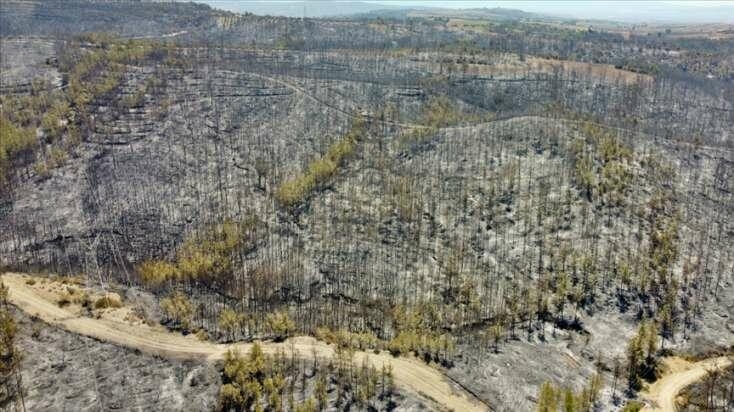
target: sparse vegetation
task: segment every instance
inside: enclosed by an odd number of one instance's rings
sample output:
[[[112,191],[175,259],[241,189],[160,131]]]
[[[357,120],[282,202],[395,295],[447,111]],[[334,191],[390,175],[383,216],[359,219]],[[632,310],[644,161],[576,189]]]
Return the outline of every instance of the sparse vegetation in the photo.
[[[731,391],[734,386],[734,367],[730,365],[729,367],[723,368],[709,368],[704,379],[690,387],[686,388],[682,394],[683,404],[681,408],[682,411],[710,411],[725,410],[731,406],[734,402],[734,392]]]
[[[292,179],[286,180],[277,188],[275,196],[279,203],[285,206],[290,207],[294,206],[305,199],[311,191],[327,182],[337,171],[338,167],[342,165],[354,152],[357,144],[364,136],[365,131],[363,124],[358,122],[351,129],[347,134],[330,146],[325,154],[320,158],[310,163],[304,173]]]
[[[189,299],[180,291],[175,291],[167,297],[162,299],[160,305],[163,312],[167,319],[171,321],[174,328],[179,328],[185,331],[190,329],[194,310],[193,306]]]
[[[538,412],[554,412],[558,411],[573,412],[586,412],[594,410],[595,406],[598,401],[603,384],[602,376],[597,373],[590,378],[588,383],[580,392],[576,393],[572,388],[566,387],[557,387],[551,382],[547,381],[543,383],[540,389],[538,397]]]
[[[644,407],[644,403],[634,400],[629,400],[624,406],[621,410],[623,412],[638,412]]]
[[[292,334],[295,330],[295,323],[290,318],[287,312],[276,312],[267,316],[266,321],[268,328],[277,340],[283,340]]]
[[[158,288],[168,282],[216,279],[232,271],[231,255],[238,247],[248,248],[253,247],[254,237],[258,229],[259,221],[253,216],[241,221],[228,220],[222,223],[193,234],[180,246],[176,255],[176,261],[172,263],[160,260],[149,260],[141,262],[136,269],[143,283],[154,288]]]
[[[3,139],[0,139],[0,185],[3,186],[7,183],[12,164],[14,160],[25,152],[32,150],[38,143],[32,130],[20,128],[16,126],[3,116],[0,116],[0,135]]]
[[[636,334],[630,341],[627,350],[628,378],[628,385],[631,390],[639,390],[642,386],[642,379],[654,379],[656,372],[656,356],[658,336],[657,329],[653,322],[646,322],[641,324]]]
[[[0,281],[0,361],[0,403],[0,408],[11,410],[14,409],[19,411],[22,406],[22,395],[23,389],[21,377],[21,365],[22,355],[20,350],[16,345],[17,325],[11,314],[8,301],[8,288]]]
[[[368,408],[380,404],[388,404],[393,392],[392,372],[390,366],[385,364],[380,371],[366,363],[359,366],[354,366],[349,350],[339,350],[333,358],[313,365],[309,368],[301,361],[282,353],[271,356],[264,354],[261,345],[255,342],[247,355],[234,350],[226,353],[223,368],[223,382],[219,394],[219,410],[278,410],[313,411],[353,404],[361,408]],[[304,400],[300,402],[294,401],[295,393],[297,387]],[[329,393],[336,390],[337,396],[334,401]],[[308,380],[315,380],[313,386],[309,385]]]

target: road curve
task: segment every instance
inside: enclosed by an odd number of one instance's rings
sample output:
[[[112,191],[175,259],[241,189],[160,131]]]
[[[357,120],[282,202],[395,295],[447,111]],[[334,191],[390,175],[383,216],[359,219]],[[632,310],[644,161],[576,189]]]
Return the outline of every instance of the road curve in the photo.
[[[641,410],[644,412],[677,412],[676,399],[680,391],[704,377],[709,370],[719,368],[723,368],[732,364],[732,356],[723,356],[721,357],[711,358],[694,363],[689,363],[682,359],[676,358],[668,363],[672,364],[675,363],[676,365],[671,372],[667,373],[648,387],[646,391],[641,394],[641,397],[646,400],[647,405]]]
[[[9,301],[18,308],[51,324],[73,332],[100,340],[135,349],[148,353],[171,358],[205,361],[212,361],[222,358],[228,349],[236,348],[243,352],[248,351],[252,345],[247,343],[221,344],[200,341],[191,335],[186,336],[146,325],[134,325],[109,319],[78,316],[41,296],[26,284],[27,277],[19,274],[5,273],[2,277],[2,281],[9,289]],[[462,411],[486,411],[490,409],[484,402],[460,388],[451,385],[440,371],[419,360],[403,357],[396,358],[384,352],[378,354],[359,351],[354,355],[354,363],[361,364],[364,359],[379,369],[383,364],[392,364],[395,384],[401,388],[433,404],[449,410]],[[267,353],[275,353],[282,350],[287,353],[293,349],[301,357],[311,357],[315,355],[321,358],[330,357],[334,354],[334,347],[310,337],[295,337],[280,343],[270,342],[262,342],[263,350]]]

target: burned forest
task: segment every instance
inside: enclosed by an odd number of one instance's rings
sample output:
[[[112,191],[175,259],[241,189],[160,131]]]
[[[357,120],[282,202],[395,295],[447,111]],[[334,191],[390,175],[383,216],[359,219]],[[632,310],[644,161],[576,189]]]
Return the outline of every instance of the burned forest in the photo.
[[[0,354],[0,410],[158,410],[289,411],[354,410],[630,411],[645,410],[725,411],[734,408],[732,376],[734,346],[734,27],[730,24],[641,24],[561,18],[508,9],[390,8],[335,17],[289,17],[226,11],[204,4],[178,2],[9,0],[0,3]]]

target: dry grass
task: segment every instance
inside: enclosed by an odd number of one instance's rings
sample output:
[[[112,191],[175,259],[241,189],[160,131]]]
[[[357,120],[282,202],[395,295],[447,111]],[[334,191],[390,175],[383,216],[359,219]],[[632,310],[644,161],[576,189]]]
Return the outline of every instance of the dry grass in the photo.
[[[593,79],[608,82],[617,80],[625,84],[644,83],[651,82],[654,77],[626,70],[618,69],[611,65],[564,60],[556,60],[538,57],[529,56],[523,61],[519,59],[512,59],[506,62],[491,65],[485,64],[466,64],[467,72],[474,75],[489,76],[501,76],[531,74],[552,74],[559,70],[568,73],[572,72],[584,77],[589,77]]]

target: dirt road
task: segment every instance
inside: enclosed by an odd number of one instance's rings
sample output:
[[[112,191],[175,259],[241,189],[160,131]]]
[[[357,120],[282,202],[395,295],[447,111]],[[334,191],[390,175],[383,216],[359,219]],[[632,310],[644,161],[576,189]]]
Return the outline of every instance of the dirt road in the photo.
[[[641,393],[641,397],[647,401],[648,405],[641,411],[648,412],[674,412],[677,410],[676,403],[676,398],[681,390],[690,385],[703,378],[710,369],[726,367],[732,363],[732,356],[723,356],[692,363],[678,357],[666,358],[665,362],[667,370],[663,377],[659,379],[647,388],[645,392]]]
[[[2,276],[2,280],[9,289],[9,301],[20,309],[49,323],[73,332],[116,344],[140,350],[144,352],[172,358],[211,361],[221,358],[228,349],[237,348],[244,353],[252,346],[244,343],[227,345],[200,341],[191,335],[186,336],[143,324],[132,324],[105,317],[95,318],[80,316],[59,306],[54,302],[43,296],[26,283],[28,276],[7,273]],[[449,410],[462,411],[486,411],[490,408],[480,400],[463,390],[450,384],[440,371],[419,360],[404,357],[396,358],[383,352],[377,354],[357,351],[353,360],[359,365],[365,359],[379,369],[383,364],[392,364],[395,383],[402,389],[412,393],[429,402]],[[264,351],[270,353],[295,350],[299,356],[310,357],[315,354],[319,357],[330,357],[334,352],[333,347],[310,337],[298,337],[289,339],[282,343],[266,342],[262,344]]]

